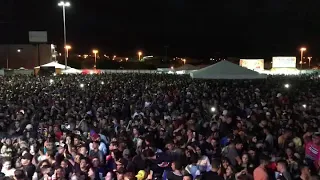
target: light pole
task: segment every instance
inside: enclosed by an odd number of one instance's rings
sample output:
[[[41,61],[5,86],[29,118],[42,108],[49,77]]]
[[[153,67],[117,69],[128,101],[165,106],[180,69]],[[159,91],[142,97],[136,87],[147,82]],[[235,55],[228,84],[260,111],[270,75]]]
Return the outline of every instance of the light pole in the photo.
[[[66,33],[66,16],[65,9],[66,7],[70,7],[71,6],[70,2],[64,1],[60,1],[58,4],[58,6],[62,7],[63,11],[63,17],[64,33],[64,48],[65,46],[66,47],[67,36]],[[65,61],[65,69],[67,69],[67,49],[65,48],[65,56],[64,55]]]
[[[96,69],[96,62],[98,50],[94,49],[92,52],[94,53],[95,61],[94,65],[94,69]]]
[[[303,57],[303,52],[307,50],[305,47],[301,47],[303,48],[300,48],[301,54],[300,68],[302,71]]]
[[[309,63],[309,69],[311,69],[311,61],[312,57],[308,57]]]
[[[72,47],[70,45],[66,45],[65,47],[66,51],[66,56],[68,59],[69,55],[69,51]]]
[[[141,60],[142,52],[140,50],[138,53],[139,62]]]

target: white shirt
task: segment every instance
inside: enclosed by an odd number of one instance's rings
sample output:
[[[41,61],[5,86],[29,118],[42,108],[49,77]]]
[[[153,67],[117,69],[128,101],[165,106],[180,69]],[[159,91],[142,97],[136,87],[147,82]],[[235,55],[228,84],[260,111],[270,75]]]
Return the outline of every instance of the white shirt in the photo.
[[[14,176],[15,169],[13,168],[9,169],[9,170],[2,168],[1,172],[5,174],[5,176],[11,177]]]

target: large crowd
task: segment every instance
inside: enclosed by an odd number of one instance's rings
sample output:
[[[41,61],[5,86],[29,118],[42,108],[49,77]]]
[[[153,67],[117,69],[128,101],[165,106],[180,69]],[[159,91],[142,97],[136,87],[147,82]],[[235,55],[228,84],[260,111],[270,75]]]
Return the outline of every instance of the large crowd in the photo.
[[[274,180],[307,180],[318,179],[320,167],[320,81],[317,76],[297,76],[293,77],[273,76],[263,80],[194,80],[187,76],[147,74],[107,74],[103,75],[76,75],[43,77],[23,76],[0,77],[0,160],[1,170],[0,179],[31,180],[62,180],[66,179],[77,180],[161,180]]]

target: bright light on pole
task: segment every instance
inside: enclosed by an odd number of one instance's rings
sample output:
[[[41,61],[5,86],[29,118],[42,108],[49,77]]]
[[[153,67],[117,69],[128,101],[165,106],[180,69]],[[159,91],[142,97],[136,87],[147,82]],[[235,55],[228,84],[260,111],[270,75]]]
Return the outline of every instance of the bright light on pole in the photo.
[[[215,112],[216,110],[216,108],[215,107],[211,107],[211,112]]]
[[[139,62],[141,60],[142,52],[140,50],[138,53]]]
[[[84,84],[80,84],[80,88],[83,88],[84,86]]]
[[[285,88],[289,88],[291,86],[289,84],[285,84],[284,86]]]
[[[64,1],[60,1],[58,4],[58,6],[62,7],[63,11],[63,22],[64,38],[64,47],[68,46],[67,45],[66,43],[67,39],[66,26],[66,16],[65,9],[66,7],[70,7],[71,6],[70,2]],[[67,69],[67,50],[65,47],[65,57],[64,55],[65,63],[65,69]]]
[[[301,48],[300,49],[301,55],[300,66],[300,70],[302,70],[303,60],[303,55],[304,51],[308,50],[304,47],[303,47]]]
[[[309,63],[309,69],[311,69],[311,61],[312,57],[308,57]]]
[[[104,83],[105,82],[101,81],[101,85],[104,85]]]
[[[94,69],[96,69],[96,62],[98,50],[94,49],[92,52],[94,53],[95,60],[94,58],[95,62],[94,65]]]
[[[305,104],[302,105],[304,109],[305,108],[308,106]]]
[[[51,84],[55,81],[52,79],[49,80],[50,84]]]
[[[67,59],[69,56],[69,50],[73,48],[69,45],[67,45],[65,46],[66,54]]]

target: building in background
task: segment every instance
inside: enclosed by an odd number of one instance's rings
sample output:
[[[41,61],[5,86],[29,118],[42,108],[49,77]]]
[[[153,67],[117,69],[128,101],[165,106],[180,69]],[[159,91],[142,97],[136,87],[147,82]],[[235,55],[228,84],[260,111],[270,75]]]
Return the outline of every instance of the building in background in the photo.
[[[240,59],[240,61],[239,65],[248,69],[256,71],[264,71],[264,59]]]
[[[22,67],[26,69],[32,69],[37,66],[43,64],[45,64],[51,62],[56,55],[55,46],[50,44],[40,44],[39,46],[39,50],[37,45],[27,44],[2,44],[4,45],[0,45],[0,69],[2,68],[17,69]]]

